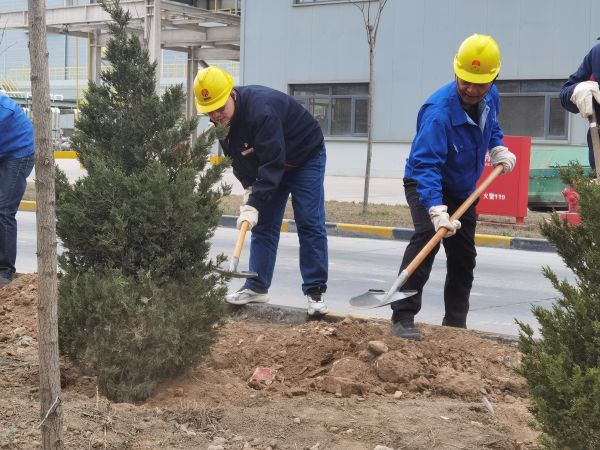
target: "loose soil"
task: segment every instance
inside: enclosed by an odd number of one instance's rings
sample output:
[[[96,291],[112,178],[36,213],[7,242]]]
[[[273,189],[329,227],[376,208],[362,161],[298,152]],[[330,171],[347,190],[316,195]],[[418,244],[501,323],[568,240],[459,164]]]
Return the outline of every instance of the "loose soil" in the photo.
[[[361,450],[378,448],[405,449],[534,449],[537,435],[527,425],[533,419],[528,410],[529,403],[526,381],[514,372],[520,361],[518,349],[462,330],[418,324],[426,339],[419,343],[389,336],[386,321],[362,322],[348,316],[339,322],[311,321],[295,325],[227,319],[220,328],[220,338],[208,357],[182,377],[164,383],[152,398],[140,405],[112,403],[97,394],[95,377],[84,376],[66,359],[61,362],[65,449],[313,449]],[[37,340],[36,275],[27,273],[0,290],[0,449],[40,449]]]

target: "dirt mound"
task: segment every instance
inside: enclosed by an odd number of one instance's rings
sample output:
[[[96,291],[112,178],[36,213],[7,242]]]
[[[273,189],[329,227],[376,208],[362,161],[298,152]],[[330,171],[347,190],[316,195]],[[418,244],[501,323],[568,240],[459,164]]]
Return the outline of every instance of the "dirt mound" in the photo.
[[[465,330],[419,325],[425,339],[419,343],[391,337],[385,322],[361,322],[347,318],[338,323],[309,322],[294,326],[243,321],[228,321],[222,326],[219,340],[208,357],[189,373],[162,385],[154,397],[142,405],[114,404],[97,395],[95,378],[82,376],[68,361],[62,361],[63,406],[65,415],[65,448],[124,448],[147,449],[159,448],[258,449],[372,449],[379,445],[397,449],[462,448],[522,449],[534,447],[535,433],[528,428],[529,415],[526,381],[513,371],[521,359],[516,348],[480,338]],[[0,291],[0,412],[0,448],[39,448],[39,432],[36,428],[39,415],[37,351],[36,275],[23,275]]]

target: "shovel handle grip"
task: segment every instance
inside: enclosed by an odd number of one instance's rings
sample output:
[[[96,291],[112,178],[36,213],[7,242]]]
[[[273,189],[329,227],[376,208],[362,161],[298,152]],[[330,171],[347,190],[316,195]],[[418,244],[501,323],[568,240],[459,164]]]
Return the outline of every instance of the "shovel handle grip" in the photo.
[[[477,188],[459,207],[452,215],[449,220],[458,220],[485,190],[497,176],[501,174],[503,170],[503,167],[500,163]],[[426,258],[429,254],[441,241],[444,238],[448,231],[447,229],[442,227],[436,233],[405,269],[409,278]]]
[[[596,177],[600,179],[600,136],[598,130],[597,118],[594,110],[592,110],[592,114],[588,118],[590,129],[590,133],[592,144],[593,153],[596,167]]]
[[[249,222],[247,221],[243,221],[241,225],[238,237],[233,254],[233,256],[239,260],[241,253],[246,234],[249,228]]]

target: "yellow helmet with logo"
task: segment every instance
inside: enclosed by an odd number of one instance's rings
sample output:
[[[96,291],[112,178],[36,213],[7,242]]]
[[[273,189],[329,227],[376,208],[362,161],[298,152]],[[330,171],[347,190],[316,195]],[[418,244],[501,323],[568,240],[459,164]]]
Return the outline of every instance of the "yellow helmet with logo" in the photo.
[[[199,113],[206,114],[216,110],[224,106],[228,99],[234,84],[234,79],[229,73],[215,66],[210,66],[199,71],[194,80],[194,88],[195,104]]]
[[[454,60],[454,71],[457,77],[470,83],[483,84],[491,82],[498,76],[501,66],[500,51],[497,43],[491,36],[482,34],[474,34],[463,41],[456,54]]]

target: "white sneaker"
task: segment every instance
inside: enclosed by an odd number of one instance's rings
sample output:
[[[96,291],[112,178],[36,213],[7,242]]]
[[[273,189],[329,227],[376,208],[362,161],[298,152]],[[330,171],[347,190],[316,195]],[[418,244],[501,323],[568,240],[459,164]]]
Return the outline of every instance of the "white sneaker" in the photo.
[[[238,305],[244,305],[250,303],[266,303],[270,301],[268,294],[264,293],[265,294],[258,293],[250,289],[246,288],[242,288],[234,293],[230,294],[225,297],[226,302],[231,304]]]
[[[307,313],[310,316],[319,316],[324,315],[328,313],[328,308],[324,300],[324,295],[321,293],[313,293],[305,295],[308,302],[308,306]]]

